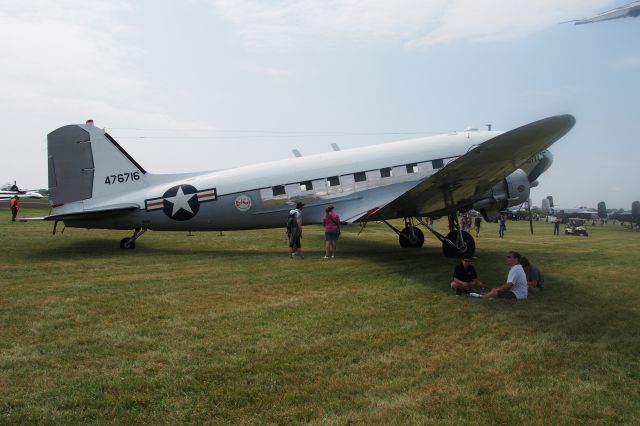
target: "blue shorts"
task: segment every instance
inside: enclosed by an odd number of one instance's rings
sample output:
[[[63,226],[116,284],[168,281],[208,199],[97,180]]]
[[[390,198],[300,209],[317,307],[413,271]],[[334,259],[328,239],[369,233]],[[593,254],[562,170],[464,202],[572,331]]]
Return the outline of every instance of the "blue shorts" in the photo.
[[[325,240],[328,241],[337,241],[339,237],[339,235],[338,231],[334,231],[336,232],[325,232]]]

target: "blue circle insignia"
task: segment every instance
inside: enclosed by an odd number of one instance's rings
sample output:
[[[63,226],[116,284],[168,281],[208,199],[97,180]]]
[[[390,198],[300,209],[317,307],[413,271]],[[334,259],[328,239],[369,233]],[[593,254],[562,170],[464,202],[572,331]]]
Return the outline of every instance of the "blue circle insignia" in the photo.
[[[198,213],[200,206],[197,194],[197,189],[190,185],[183,184],[168,189],[163,195],[163,210],[166,215],[174,220],[183,221],[191,219]]]

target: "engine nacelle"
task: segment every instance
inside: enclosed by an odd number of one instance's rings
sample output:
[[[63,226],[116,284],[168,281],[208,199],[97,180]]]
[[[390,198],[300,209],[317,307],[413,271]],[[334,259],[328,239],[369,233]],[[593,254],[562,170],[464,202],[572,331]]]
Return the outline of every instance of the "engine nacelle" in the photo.
[[[486,221],[494,221],[499,218],[500,212],[512,206],[519,205],[528,201],[530,190],[530,183],[527,175],[522,169],[518,169],[497,184],[486,194],[473,204],[473,208],[482,213]]]

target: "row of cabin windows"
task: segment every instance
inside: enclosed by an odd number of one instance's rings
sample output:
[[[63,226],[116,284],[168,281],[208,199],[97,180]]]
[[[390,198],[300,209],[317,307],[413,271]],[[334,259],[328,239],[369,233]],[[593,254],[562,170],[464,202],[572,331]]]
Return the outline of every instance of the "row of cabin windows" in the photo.
[[[340,186],[340,181],[339,176],[327,177],[326,183],[330,187]],[[286,195],[285,186],[283,185],[279,185],[272,187],[273,192],[273,196]],[[308,191],[313,190],[313,185],[312,181],[300,182],[300,191]],[[392,167],[387,167],[380,169],[380,177],[385,178],[392,177]],[[357,172],[353,174],[355,182],[362,182],[367,180],[366,172]],[[408,174],[418,173],[418,163],[406,164],[406,170]],[[432,166],[434,170],[444,167],[444,159],[438,159],[436,160],[432,160]]]

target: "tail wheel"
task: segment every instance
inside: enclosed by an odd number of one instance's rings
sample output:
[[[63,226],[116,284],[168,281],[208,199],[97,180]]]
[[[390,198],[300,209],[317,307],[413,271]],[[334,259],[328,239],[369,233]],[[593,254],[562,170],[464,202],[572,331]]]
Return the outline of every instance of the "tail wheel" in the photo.
[[[415,227],[406,227],[400,232],[399,237],[399,243],[402,248],[421,248],[424,243],[424,234],[419,228]]]
[[[459,235],[457,231],[452,231],[447,235],[442,247],[444,255],[449,258],[455,258],[460,257],[465,254],[473,255],[475,252],[475,241],[469,233],[465,231],[461,231],[460,234],[461,240],[459,240]]]

